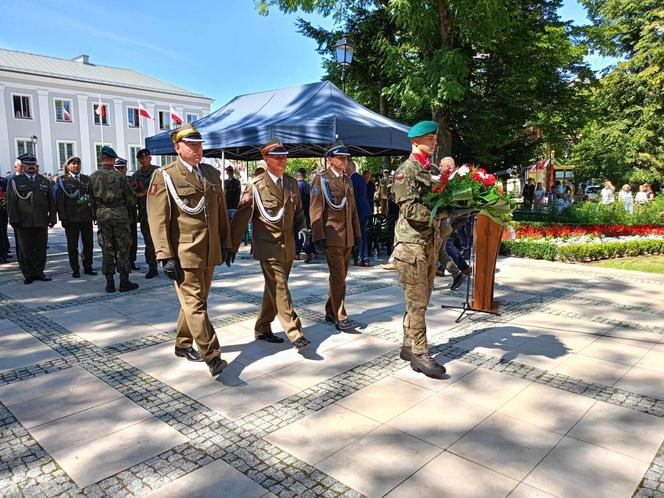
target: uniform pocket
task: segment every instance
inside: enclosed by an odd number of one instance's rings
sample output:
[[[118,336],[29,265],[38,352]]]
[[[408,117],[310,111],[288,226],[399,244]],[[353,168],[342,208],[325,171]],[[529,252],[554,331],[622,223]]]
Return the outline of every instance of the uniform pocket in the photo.
[[[192,195],[196,193],[196,189],[194,187],[188,186],[186,187],[177,187],[176,189],[178,196],[182,197],[186,197]]]

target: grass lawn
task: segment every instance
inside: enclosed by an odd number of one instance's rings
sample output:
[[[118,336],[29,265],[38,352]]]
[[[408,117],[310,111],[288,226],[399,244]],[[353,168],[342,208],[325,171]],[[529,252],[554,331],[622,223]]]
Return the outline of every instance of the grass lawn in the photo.
[[[591,264],[602,267],[622,269],[636,271],[640,271],[654,273],[660,273],[664,274],[664,255],[658,255],[654,256],[645,256],[622,258],[604,260],[592,263]]]

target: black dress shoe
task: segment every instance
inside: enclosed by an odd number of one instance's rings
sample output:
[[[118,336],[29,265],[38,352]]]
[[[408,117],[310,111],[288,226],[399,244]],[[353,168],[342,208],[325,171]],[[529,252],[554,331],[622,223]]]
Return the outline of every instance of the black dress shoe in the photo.
[[[184,357],[189,361],[196,362],[200,362],[204,361],[200,354],[194,348],[190,346],[185,348],[175,347],[175,356],[180,357]]]
[[[342,332],[347,333],[353,334],[357,334],[361,333],[356,329],[356,327],[351,320],[346,319],[344,320],[338,321],[335,325],[336,328]]]
[[[145,278],[148,279],[154,278],[154,277],[158,276],[158,272],[156,268],[152,267],[151,267],[147,273],[145,274]]]
[[[208,365],[208,367],[212,376],[217,377],[228,364],[225,360],[223,360],[219,357],[215,357]]]
[[[80,278],[81,275],[79,270],[76,270],[72,272],[72,277],[75,278]]]
[[[453,282],[450,287],[450,290],[455,290],[459,288],[463,283],[466,278],[466,277],[465,273],[459,272],[458,274],[454,276]]]
[[[325,317],[325,321],[328,322],[332,323],[336,325],[336,319],[334,317],[330,315],[326,315]]]
[[[33,280],[46,281],[44,282],[51,281],[52,281],[52,278],[46,276],[42,274],[41,276],[33,278],[35,279]]]
[[[84,270],[84,274],[89,275],[96,276],[98,273],[92,269],[90,268],[91,269],[86,269]]]
[[[24,279],[24,283],[25,285],[32,284],[34,280],[32,277],[27,277],[25,278]]]
[[[263,340],[272,343],[283,343],[284,339],[275,335],[270,331],[268,331],[256,336],[255,339],[258,340]]]
[[[410,362],[412,357],[412,351],[411,346],[402,346],[401,350],[399,355],[402,360]]]
[[[293,342],[293,346],[300,352],[301,351],[311,344],[312,343],[303,336],[302,336]]]

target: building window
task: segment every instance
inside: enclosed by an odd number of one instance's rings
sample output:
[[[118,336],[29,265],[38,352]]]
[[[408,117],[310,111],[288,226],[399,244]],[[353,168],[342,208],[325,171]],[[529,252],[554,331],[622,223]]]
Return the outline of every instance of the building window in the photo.
[[[129,107],[127,108],[128,120],[128,127],[133,128],[137,128],[140,126],[139,115],[139,108]]]
[[[57,122],[72,122],[72,101],[64,99],[54,99],[55,113],[55,118]]]
[[[95,143],[95,151],[96,165],[96,169],[100,169],[102,167],[101,160],[101,149],[103,146],[107,146],[112,147],[112,143]]]
[[[13,95],[13,109],[15,118],[24,119],[32,119],[30,100],[31,98],[30,96],[20,95]]]
[[[172,125],[171,117],[170,115],[170,111],[159,111],[158,115],[159,123],[159,129],[162,130],[170,130]]]
[[[35,149],[35,144],[31,139],[27,139],[17,138],[16,143],[17,157],[23,154],[28,153],[36,156]]]
[[[176,155],[164,155],[162,156],[161,157],[161,165],[164,166],[171,163],[175,162],[178,158],[178,156]]]
[[[139,164],[136,156],[138,152],[142,147],[139,145],[129,145],[129,157],[128,155],[129,162],[129,171],[135,171],[139,168]]]
[[[197,120],[198,118],[198,114],[194,113],[186,113],[186,122],[189,123],[190,123]]]
[[[57,141],[58,155],[59,162],[60,166],[64,169],[64,165],[67,159],[74,156],[74,142],[61,141]]]
[[[93,103],[93,107],[94,125],[102,125],[107,126],[109,125],[108,116],[108,104],[102,104],[101,106],[97,103]]]

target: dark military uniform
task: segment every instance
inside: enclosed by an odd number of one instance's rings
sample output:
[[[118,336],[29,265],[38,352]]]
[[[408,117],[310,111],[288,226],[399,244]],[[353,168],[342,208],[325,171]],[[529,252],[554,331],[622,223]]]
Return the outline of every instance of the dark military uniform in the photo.
[[[93,207],[98,226],[98,242],[102,249],[102,270],[105,275],[112,277],[116,271],[121,275],[129,273],[130,269],[129,253],[131,242],[129,211],[136,212],[136,197],[126,176],[115,170],[103,168],[93,173],[90,178],[90,192]]]
[[[388,210],[388,202],[389,194],[390,180],[384,176],[380,179],[379,186],[379,196],[381,213],[387,216]]]
[[[352,249],[356,240],[361,237],[360,225],[355,204],[355,199],[351,180],[344,173],[337,175],[334,171],[328,170],[315,176],[312,182],[310,214],[312,227],[312,235],[314,242],[325,241],[325,254],[329,269],[329,296],[325,306],[326,319],[335,323],[338,329],[341,322],[341,330],[352,329],[351,324],[345,324],[348,318],[345,306],[346,280]]]
[[[424,168],[412,154],[397,170],[392,188],[396,203],[401,207],[395,232],[396,240],[394,256],[401,283],[404,287],[406,308],[403,321],[404,336],[403,341],[404,347],[411,348],[413,356],[428,353],[426,333],[425,313],[432,292],[441,241],[440,221],[430,224],[430,210],[422,203],[422,199],[430,190],[432,181],[430,171]],[[438,210],[441,215],[445,210]]]
[[[236,210],[239,204],[241,192],[241,184],[239,179],[234,177],[224,180],[223,186],[227,205],[227,209],[231,209]]]
[[[78,260],[78,241],[80,236],[83,251],[82,258],[84,271],[92,272],[93,250],[93,214],[89,196],[90,177],[84,174],[74,175],[69,172],[58,178],[58,187],[56,193],[56,206],[59,219],[65,231],[67,242],[69,261],[72,272],[79,273],[80,268]]]
[[[10,245],[9,247],[8,230],[8,220],[6,204],[7,200],[6,193],[7,195],[7,188],[8,182],[6,178],[0,176],[0,263],[7,261]]]
[[[150,232],[146,204],[146,195],[138,197],[137,201],[138,205],[138,216],[141,231],[145,245],[145,260],[151,270],[157,270],[157,263],[154,245]],[[132,179],[143,186],[146,194],[147,194],[151,179],[153,174],[159,167],[152,165],[146,170],[141,168],[132,174]],[[134,262],[136,258],[134,252]]]
[[[19,244],[21,248],[20,265],[21,270],[27,283],[31,281],[44,279],[44,271],[46,263],[48,228],[57,222],[52,183],[41,175],[37,174],[31,179],[28,174],[14,176],[9,182],[7,205],[9,220],[17,233]]]

